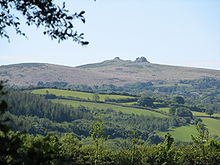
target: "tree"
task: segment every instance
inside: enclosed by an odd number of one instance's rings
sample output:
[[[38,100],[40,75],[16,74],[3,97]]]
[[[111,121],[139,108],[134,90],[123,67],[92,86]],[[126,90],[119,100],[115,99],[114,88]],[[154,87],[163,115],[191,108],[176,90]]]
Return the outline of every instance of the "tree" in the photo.
[[[6,102],[3,98],[6,94],[4,87],[3,81],[0,81],[0,147],[0,164],[17,164],[19,163],[15,161],[15,158],[18,157],[18,150],[21,144],[21,140],[19,137],[20,133],[13,133],[9,132],[10,130],[10,129],[7,124],[7,122],[11,121],[10,119],[5,117],[5,112],[7,111],[8,107],[7,103]]]
[[[179,104],[184,104],[185,102],[184,98],[180,96],[176,96],[175,98],[174,96],[174,101]]]
[[[211,118],[211,115],[215,114],[214,113],[213,109],[207,109],[206,112],[206,114],[210,115]]]
[[[94,94],[93,96],[93,100],[96,102],[100,100],[100,96],[98,94]]]
[[[86,45],[90,43],[84,40],[83,33],[78,34],[78,32],[74,29],[73,20],[78,19],[85,23],[85,17],[84,19],[85,10],[78,13],[70,14],[66,7],[64,2],[62,8],[54,3],[53,4],[53,0],[0,0],[0,37],[10,39],[8,32],[8,28],[11,27],[15,30],[18,35],[26,36],[24,32],[21,29],[21,17],[25,18],[25,21],[28,26],[33,25],[37,27],[43,27],[44,29],[43,34],[51,37],[51,39],[56,39],[59,41],[66,40],[70,38],[75,42],[79,43],[82,45]],[[15,13],[21,14],[21,16],[17,16]]]
[[[7,125],[6,126],[6,122],[10,119],[6,119],[5,120],[4,115],[6,111],[8,106],[5,100],[3,100],[3,96],[7,93],[4,91],[4,86],[2,81],[0,81],[0,132],[3,132],[5,135],[9,130],[9,129]]]
[[[139,105],[144,106],[152,107],[153,105],[153,99],[149,97],[145,96],[141,96],[138,100],[139,101],[137,101]]]
[[[100,152],[100,149],[102,148],[100,148],[102,144],[106,139],[105,135],[103,134],[105,133],[104,130],[104,126],[103,122],[99,119],[100,120],[94,123],[91,132],[90,130],[91,137],[94,143],[95,147],[94,163],[95,165],[97,164],[101,164],[99,163],[100,159],[100,158],[102,154],[102,152]]]

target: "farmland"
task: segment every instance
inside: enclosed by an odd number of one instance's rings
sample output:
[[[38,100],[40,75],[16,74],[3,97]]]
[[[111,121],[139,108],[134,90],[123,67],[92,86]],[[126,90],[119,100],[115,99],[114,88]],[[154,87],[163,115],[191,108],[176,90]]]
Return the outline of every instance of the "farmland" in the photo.
[[[105,102],[106,98],[115,99],[121,99],[134,98],[136,97],[114,94],[103,94],[97,93],[100,102],[96,102],[93,100],[95,94],[93,93],[77,91],[73,91],[56,89],[51,89],[47,88],[45,89],[37,89],[30,91],[33,93],[42,95],[51,94],[62,97],[68,99],[52,99],[51,102],[59,103],[65,105],[69,105],[75,107],[83,106],[95,111],[97,109],[107,110],[109,109],[127,114],[132,114],[148,116],[152,116],[162,118],[168,118],[169,116],[164,114],[169,114],[170,107],[150,108],[151,110],[141,108],[133,107],[133,104],[137,104],[137,102],[112,103]],[[167,131],[163,132],[157,132],[158,135],[162,137],[168,132],[172,134],[174,138],[178,141],[191,142],[191,135],[194,135],[196,131],[195,125],[187,125],[185,126],[171,128]],[[192,111],[193,116],[199,116],[202,120],[202,121],[206,126],[209,129],[210,135],[215,135],[220,136],[220,130],[217,125],[220,125],[220,119],[211,118],[207,113],[201,112]],[[211,117],[220,117],[220,113],[214,113]],[[83,100],[75,100],[70,98],[78,98]],[[160,104],[159,102],[155,102],[156,105]]]
[[[168,132],[173,136],[176,141],[179,141],[188,142],[192,141],[191,136],[191,135],[195,135],[196,133],[196,129],[195,125],[186,125],[188,126],[184,126],[170,129],[169,131],[163,132],[158,132],[157,134],[162,137],[164,137],[167,133]]]
[[[192,111],[193,115],[196,116],[200,116],[209,117],[210,115],[207,114],[203,112],[200,112]],[[220,117],[220,114],[218,113],[213,113],[215,114],[211,115],[213,117]]]
[[[63,90],[57,89],[39,89],[35,90],[32,90],[32,93],[37,94],[44,95],[48,94],[46,93],[53,94],[58,96],[67,97],[76,97],[81,99],[92,100],[93,100],[94,94],[95,93],[92,93],[76,91]],[[101,101],[105,101],[106,98],[115,99],[120,99],[135,98],[131,96],[119,95],[102,94],[98,94],[100,102]]]
[[[220,137],[220,129],[219,128],[220,124],[220,120],[219,119],[207,118],[201,118],[203,122],[207,127],[210,133],[210,135],[216,135]]]
[[[188,126],[184,126],[170,129],[169,131],[163,132],[158,132],[157,134],[162,137],[164,137],[167,132],[168,132],[173,136],[176,141],[181,141],[188,142],[192,141],[191,135],[196,135],[197,132],[196,129],[195,125],[186,125]],[[215,119],[211,118],[207,118],[203,117],[204,118],[201,118],[203,123],[208,129],[211,137],[212,136],[220,136],[220,130],[219,128],[220,124],[220,120]]]

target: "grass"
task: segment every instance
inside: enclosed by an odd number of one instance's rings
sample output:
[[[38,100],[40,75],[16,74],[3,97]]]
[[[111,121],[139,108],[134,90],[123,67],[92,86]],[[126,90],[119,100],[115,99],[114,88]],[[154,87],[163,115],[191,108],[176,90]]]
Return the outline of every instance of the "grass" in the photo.
[[[192,110],[193,116],[205,116],[210,117],[211,116],[207,114],[203,112],[199,112],[193,111]],[[220,117],[220,114],[218,113],[213,113],[215,114],[211,115],[213,117]]]
[[[207,127],[210,133],[210,135],[216,135],[220,137],[220,126],[219,128],[220,124],[220,120],[219,119],[207,118],[201,118],[203,122]]]
[[[83,99],[88,99],[93,100],[94,93],[83,92],[75,91],[64,90],[56,89],[35,89],[37,90],[32,90],[32,93],[37,94],[45,95],[47,90],[50,93],[48,94],[53,94],[58,96],[69,97],[77,97]],[[98,94],[100,98],[100,101],[104,101],[106,98],[115,99],[120,99],[133,98],[135,98],[131,96],[117,95],[102,94]]]
[[[130,105],[137,104],[137,102],[127,102],[125,103],[121,103],[119,104],[126,105]]]
[[[164,137],[168,132],[174,137],[175,141],[190,142],[192,141],[191,136],[192,135],[196,135],[196,129],[195,125],[186,125],[188,126],[184,126],[171,129],[169,131],[165,132],[158,132],[157,134],[162,137]]]
[[[129,107],[125,107],[118,105],[114,105],[102,103],[85,102],[81,101],[65,100],[54,99],[53,102],[59,103],[67,105],[70,105],[74,107],[77,107],[81,105],[87,107],[89,107],[91,109],[95,108],[98,109],[110,109],[114,110],[118,112],[120,112],[120,111],[124,113],[130,114],[134,113],[132,114],[142,115],[158,117],[163,118],[168,116],[159,113],[146,110],[142,109],[135,108]]]
[[[158,132],[157,134],[162,137],[164,137],[167,132],[169,132],[174,138],[177,141],[189,142],[193,140],[191,140],[191,135],[196,135],[197,133],[197,131],[195,125],[187,125],[189,126],[184,126],[171,129],[170,130],[166,132]],[[210,136],[212,136],[216,135],[220,137],[220,120],[212,118],[208,118],[202,117],[201,118],[203,122],[209,130]]]
[[[171,108],[165,107],[161,108],[158,108],[154,110],[161,112],[169,113],[169,109]]]

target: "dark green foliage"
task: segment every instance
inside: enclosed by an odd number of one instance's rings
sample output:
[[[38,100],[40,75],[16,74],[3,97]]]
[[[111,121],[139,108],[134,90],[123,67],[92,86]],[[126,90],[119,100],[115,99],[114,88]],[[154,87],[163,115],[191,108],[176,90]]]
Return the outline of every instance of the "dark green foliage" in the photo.
[[[133,102],[137,101],[137,98],[130,98],[116,99],[112,99],[107,97],[106,99],[105,97],[105,102],[110,102],[123,103]]]
[[[3,81],[0,81],[0,131],[4,132],[2,133],[7,133],[9,129],[7,125],[5,123],[10,119],[5,118],[4,115],[8,106],[6,102],[3,98],[3,97],[6,93],[5,89],[4,91]]]
[[[132,148],[128,149],[120,149],[113,151],[108,148],[102,147],[99,152],[98,157],[97,157],[96,152],[97,148],[94,146],[97,144],[82,144],[81,141],[76,138],[71,134],[66,134],[59,136],[51,134],[44,136],[36,135],[38,136],[27,135],[11,132],[10,134],[14,139],[14,143],[10,142],[11,152],[14,153],[10,155],[1,153],[1,164],[31,164],[35,165],[40,164],[49,164],[53,165],[64,164],[64,165],[75,164],[83,165],[86,164],[91,165],[97,164],[124,165],[133,164],[137,165],[154,164],[160,164],[179,165],[186,164],[190,165],[199,164],[218,164],[220,160],[220,142],[213,139],[203,143],[205,151],[205,155],[197,144],[189,145],[176,146],[174,143],[174,139],[168,134],[166,136],[164,142],[158,145],[149,146],[143,145],[138,144],[134,138]],[[11,145],[15,145],[14,147]]]
[[[13,133],[9,132],[9,128],[7,124],[8,121],[12,121],[9,118],[5,117],[5,115],[7,108],[8,107],[6,102],[4,99],[4,95],[6,95],[6,90],[5,92],[4,86],[2,81],[0,81],[0,147],[0,164],[4,165],[5,164],[14,164],[19,163],[19,159],[15,159],[18,155],[18,148],[20,147],[21,141],[20,137],[20,133]]]
[[[175,98],[174,96],[174,102],[178,103],[179,104],[184,104],[185,102],[184,98],[180,96],[176,96]]]
[[[95,146],[94,164],[96,165],[101,163],[101,159],[102,155],[101,146],[102,146],[104,141],[107,140],[107,139],[104,134],[104,125],[102,121],[100,120],[96,122],[93,125],[92,129],[90,133],[91,133],[91,137]]]
[[[52,94],[46,94],[45,97],[45,99],[56,99],[58,97],[56,95]]]
[[[164,143],[160,144],[158,149],[151,155],[147,161],[147,163],[151,163],[155,162],[157,164],[176,164],[175,156],[174,145],[173,147],[174,140],[168,132],[166,136],[165,134],[165,139]]]
[[[210,115],[211,118],[211,114],[212,116],[214,114],[214,110],[212,109],[208,109],[204,112],[206,112],[206,114]]]
[[[174,107],[172,108],[170,108],[169,112],[172,116],[173,115],[181,117],[186,117],[193,118],[193,114],[192,113],[188,108],[182,107],[176,107],[178,108]]]
[[[146,96],[142,96],[137,100],[139,101],[137,101],[140,106],[144,106],[151,107],[155,104],[153,104],[154,99],[151,98]]]
[[[40,81],[37,83],[37,87],[40,88],[47,87],[48,88],[52,88],[57,87],[58,88],[62,88],[68,85],[68,83],[66,82],[45,82],[45,83]]]
[[[9,108],[9,112],[15,115],[20,116],[37,116],[40,118],[46,118],[53,121],[60,122],[69,122],[73,121],[77,119],[88,118],[92,118],[92,115],[87,110],[83,110],[76,108],[59,104],[53,103],[51,101],[47,100],[40,96],[37,96],[32,94],[13,91],[9,93],[5,99],[7,101]]]

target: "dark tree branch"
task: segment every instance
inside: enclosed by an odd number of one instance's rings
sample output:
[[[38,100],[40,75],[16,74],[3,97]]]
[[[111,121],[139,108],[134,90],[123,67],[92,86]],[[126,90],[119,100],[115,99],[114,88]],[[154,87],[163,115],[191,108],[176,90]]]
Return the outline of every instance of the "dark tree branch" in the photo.
[[[34,25],[38,27],[43,27],[44,29],[43,34],[51,37],[51,39],[57,39],[59,42],[64,40],[71,39],[79,44],[86,45],[90,43],[84,40],[84,34],[82,33],[78,34],[74,27],[73,23],[75,19],[78,19],[85,23],[85,16],[84,18],[85,11],[81,11],[80,13],[69,14],[69,12],[66,8],[64,2],[61,8],[59,5],[54,4],[52,0],[0,0],[0,37],[9,39],[10,37],[6,29],[8,27],[13,27],[17,34],[21,35],[26,36],[24,32],[20,29],[20,18],[14,15],[13,12],[16,11],[20,12],[24,17],[28,26]]]

